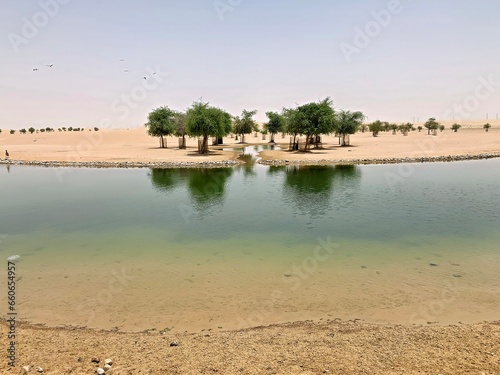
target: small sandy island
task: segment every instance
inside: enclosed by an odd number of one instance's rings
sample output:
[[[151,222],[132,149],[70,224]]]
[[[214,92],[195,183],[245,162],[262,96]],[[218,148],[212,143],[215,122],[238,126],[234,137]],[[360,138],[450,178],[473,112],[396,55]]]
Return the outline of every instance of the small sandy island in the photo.
[[[120,166],[124,163],[136,163],[140,166],[155,165],[169,165],[196,166],[213,163],[236,164],[239,151],[225,150],[225,148],[243,147],[235,138],[225,137],[223,146],[212,146],[209,155],[198,155],[197,150],[197,139],[187,139],[187,149],[182,150],[178,148],[178,138],[167,137],[167,149],[160,149],[158,139],[147,136],[145,128],[136,129],[102,130],[98,131],[38,133],[30,134],[9,134],[4,130],[0,135],[1,159],[4,159],[4,149],[9,151],[11,162],[54,162],[64,165],[98,163],[108,163],[112,166]],[[322,137],[322,149],[312,149],[308,152],[287,151],[290,137],[282,138],[281,133],[274,138],[282,150],[261,151],[261,162],[268,164],[281,164],[298,163],[313,164],[362,163],[366,164],[411,161],[432,161],[441,158],[457,159],[479,156],[493,157],[500,155],[500,129],[495,126],[487,132],[480,128],[464,128],[455,133],[448,129],[435,135],[428,135],[425,129],[420,132],[414,131],[405,136],[400,133],[382,132],[375,138],[370,132],[359,132],[350,137],[350,147],[339,147],[337,138],[333,136]],[[269,144],[269,134],[264,141],[261,134],[246,135],[246,143],[251,144]]]

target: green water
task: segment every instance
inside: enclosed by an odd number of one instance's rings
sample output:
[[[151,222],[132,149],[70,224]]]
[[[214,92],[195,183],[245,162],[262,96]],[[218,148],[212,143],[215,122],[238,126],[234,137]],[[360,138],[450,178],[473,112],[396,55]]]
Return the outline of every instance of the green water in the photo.
[[[172,327],[181,330],[232,328],[301,319],[360,318],[371,321],[408,323],[472,321],[498,318],[500,295],[500,231],[500,160],[402,165],[267,167],[252,163],[253,156],[244,156],[249,165],[224,169],[70,169],[61,180],[52,168],[14,167],[0,169],[0,254],[4,259],[15,254],[22,256],[18,266],[18,306],[22,319],[54,326],[68,324],[129,330]],[[321,243],[336,243],[325,249]]]

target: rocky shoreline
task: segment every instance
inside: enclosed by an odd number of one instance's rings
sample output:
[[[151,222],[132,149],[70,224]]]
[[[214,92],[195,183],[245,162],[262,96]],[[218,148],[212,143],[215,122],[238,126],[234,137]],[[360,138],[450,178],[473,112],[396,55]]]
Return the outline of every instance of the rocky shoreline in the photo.
[[[102,161],[84,162],[75,162],[53,161],[40,161],[4,160],[0,160],[0,164],[6,165],[23,166],[55,167],[60,168],[126,168],[124,169],[133,168],[222,168],[235,166],[241,164],[240,162],[232,160],[218,161],[194,162],[111,162]]]
[[[84,161],[75,162],[57,161],[44,161],[0,160],[0,165],[25,166],[53,167],[60,168],[164,168],[226,168],[241,165],[241,161],[230,160],[216,161],[192,162],[135,162],[125,161],[121,162],[93,161],[88,162]],[[363,159],[302,159],[296,160],[280,159],[258,160],[258,164],[270,166],[295,165],[358,165],[381,164],[419,163],[434,162],[444,162],[491,159],[500,157],[500,152],[498,153],[485,153],[473,155],[454,155],[430,157],[381,158],[377,159],[371,159],[367,158]]]
[[[496,158],[500,157],[500,153],[482,153],[484,154],[470,155],[454,155],[430,157],[383,158],[377,159],[340,159],[336,160],[322,159],[315,160],[311,159],[307,160],[279,160],[275,159],[265,160],[259,160],[260,164],[271,166],[292,165],[352,165],[387,164],[417,163],[436,162],[447,162],[473,160],[479,160]]]

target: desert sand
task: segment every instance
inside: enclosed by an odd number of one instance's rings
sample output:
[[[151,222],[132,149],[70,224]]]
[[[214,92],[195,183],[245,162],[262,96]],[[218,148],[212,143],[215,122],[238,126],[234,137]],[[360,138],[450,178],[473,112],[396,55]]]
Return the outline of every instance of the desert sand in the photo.
[[[9,134],[4,130],[0,135],[0,151],[3,160],[4,149],[9,150],[11,161],[29,161],[78,163],[93,162],[108,162],[112,163],[129,162],[152,163],[196,163],[237,160],[238,151],[224,151],[223,147],[241,147],[240,143],[233,138],[225,137],[223,146],[211,146],[210,155],[198,155],[197,150],[197,139],[191,138],[187,140],[187,150],[178,150],[178,138],[167,137],[167,148],[163,149],[159,148],[159,140],[147,135],[144,127],[136,129],[102,130],[98,131],[38,133],[30,134]],[[358,132],[350,137],[350,147],[339,147],[337,138],[333,136],[323,137],[323,148],[306,152],[287,152],[290,136],[283,137],[279,133],[274,140],[284,150],[264,151],[260,154],[263,161],[286,160],[291,163],[301,161],[313,163],[320,161],[324,163],[355,162],[362,160],[366,162],[392,158],[410,158],[490,154],[500,154],[500,128],[495,127],[486,132],[480,128],[464,128],[455,133],[448,129],[435,135],[428,135],[425,130],[410,132],[408,136],[403,136],[400,132],[394,135],[390,132],[381,132],[378,137],[373,137],[370,132]],[[247,144],[268,144],[270,135],[264,141],[259,133],[257,138],[251,133],[244,138]]]

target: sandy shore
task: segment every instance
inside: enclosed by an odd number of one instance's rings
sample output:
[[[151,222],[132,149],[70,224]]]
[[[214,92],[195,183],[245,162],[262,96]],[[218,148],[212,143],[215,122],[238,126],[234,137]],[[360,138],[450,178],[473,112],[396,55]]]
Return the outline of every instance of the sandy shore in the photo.
[[[23,366],[30,365],[34,374],[37,367],[43,367],[43,374],[93,374],[109,357],[113,362],[112,369],[107,374],[326,374],[496,374],[500,373],[500,322],[470,325],[426,326],[372,325],[356,322],[325,321],[319,323],[301,322],[235,331],[194,334],[163,334],[153,331],[132,334],[67,328],[53,329],[22,325],[17,327],[17,363],[15,368],[8,368],[5,357],[0,366],[2,374],[24,374]],[[1,335],[7,337],[7,326],[3,321],[0,327]],[[92,362],[92,358],[99,359],[99,364]]]
[[[108,163],[112,166],[122,163],[136,163],[136,166],[152,165],[199,164],[215,162],[235,162],[239,152],[222,150],[226,147],[242,147],[234,138],[224,138],[224,147],[212,147],[210,155],[200,155],[196,152],[198,139],[188,139],[186,151],[178,149],[178,139],[169,137],[167,141],[168,149],[159,149],[158,139],[147,136],[144,128],[126,130],[110,130],[75,132],[63,132],[7,135],[5,131],[0,134],[0,149],[9,150],[11,161],[32,162],[56,162],[69,165],[81,163]],[[407,136],[383,131],[377,138],[368,132],[352,135],[350,141],[352,147],[339,147],[337,138],[331,136],[323,137],[323,148],[311,151],[306,153],[274,150],[261,152],[262,161],[269,163],[273,161],[291,163],[301,162],[312,163],[357,163],[384,162],[388,159],[398,158],[403,159],[450,157],[471,157],[475,155],[500,155],[500,129],[494,128],[487,132],[479,128],[465,128],[456,133],[449,130],[439,132],[436,137],[425,132],[412,132]],[[248,144],[268,144],[269,136],[264,141],[260,133],[257,138],[253,134],[246,137]],[[277,134],[276,141],[283,149],[287,149],[290,137],[283,138]]]

